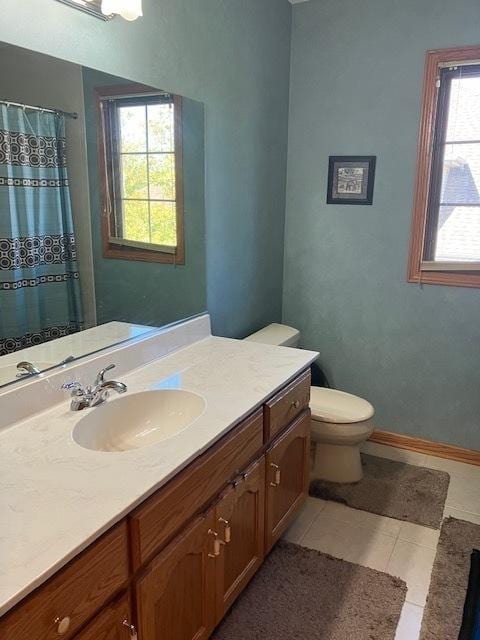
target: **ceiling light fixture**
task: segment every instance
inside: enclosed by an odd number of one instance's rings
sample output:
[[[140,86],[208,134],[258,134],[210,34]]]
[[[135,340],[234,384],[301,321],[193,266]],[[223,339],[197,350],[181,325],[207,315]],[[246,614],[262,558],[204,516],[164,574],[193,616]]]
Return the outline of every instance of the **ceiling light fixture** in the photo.
[[[56,0],[62,3],[94,16],[103,20],[109,20],[118,15],[129,21],[132,21],[143,15],[142,8],[142,0]]]
[[[114,14],[122,16],[126,21],[133,21],[142,16],[143,16],[142,5],[142,0],[102,0],[101,10],[104,15],[110,15]]]

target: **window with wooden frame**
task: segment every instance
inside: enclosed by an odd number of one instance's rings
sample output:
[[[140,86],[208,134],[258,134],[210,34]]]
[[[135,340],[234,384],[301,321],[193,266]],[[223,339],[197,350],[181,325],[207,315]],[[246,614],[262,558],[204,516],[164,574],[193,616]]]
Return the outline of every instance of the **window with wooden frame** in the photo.
[[[185,255],[184,244],[183,174],[182,159],[182,103],[180,97],[140,85],[112,86],[97,88],[99,166],[101,175],[102,229],[104,257],[111,258],[178,264],[184,264]]]
[[[472,287],[480,287],[480,46],[432,51],[427,53],[424,79],[423,108],[420,131],[408,275],[409,282]]]

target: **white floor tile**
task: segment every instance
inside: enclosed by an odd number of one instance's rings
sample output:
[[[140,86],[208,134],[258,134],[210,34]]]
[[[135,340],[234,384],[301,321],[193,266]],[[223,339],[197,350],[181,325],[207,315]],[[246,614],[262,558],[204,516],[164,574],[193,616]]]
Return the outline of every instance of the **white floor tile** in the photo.
[[[353,524],[375,530],[382,533],[396,537],[400,531],[401,521],[360,510],[351,508],[343,504],[330,501],[327,502],[323,513],[323,517],[328,517],[348,523]]]
[[[456,475],[451,473],[450,483],[447,496],[446,505],[455,509],[473,514],[480,515],[480,482],[476,482],[474,479]]]
[[[374,456],[383,457],[391,460],[398,461],[417,466],[425,466],[426,455],[412,451],[401,449],[368,441],[361,445],[361,449],[363,452]]]
[[[470,513],[453,508],[446,505],[444,511],[444,518],[448,517],[452,517],[469,522],[480,525],[480,515]]]
[[[475,479],[480,485],[480,466],[476,466],[451,460],[426,455],[425,467],[443,471],[460,476]]]
[[[418,640],[420,632],[423,610],[427,595],[440,531],[354,509],[341,504],[309,498],[298,518],[286,534],[285,538],[342,559],[389,573],[405,580],[408,588],[407,601],[404,606],[397,631],[396,640]],[[443,516],[450,516],[480,524],[480,467],[469,465],[366,441],[362,446],[362,451],[369,454],[411,464],[445,471],[450,474],[451,480]]]
[[[386,568],[386,572],[399,577],[406,581],[408,589],[407,597],[407,601],[422,607],[424,606],[426,601],[434,559],[436,554],[436,550],[432,549],[409,542],[397,540],[395,547]]]
[[[299,544],[302,538],[310,527],[319,514],[323,511],[327,503],[323,500],[315,498],[308,497],[303,506],[296,519],[285,533],[283,537],[286,540],[293,543]]]
[[[418,640],[420,633],[423,614],[423,608],[408,602],[406,602],[403,607],[395,638],[395,640]]]
[[[404,541],[413,543],[433,549],[436,549],[439,539],[440,531],[408,522],[402,522],[398,538]]]
[[[387,535],[378,531],[327,517],[322,513],[313,523],[302,539],[302,545],[322,551],[331,555],[351,562],[382,571],[386,569],[389,559],[395,545],[395,537]]]

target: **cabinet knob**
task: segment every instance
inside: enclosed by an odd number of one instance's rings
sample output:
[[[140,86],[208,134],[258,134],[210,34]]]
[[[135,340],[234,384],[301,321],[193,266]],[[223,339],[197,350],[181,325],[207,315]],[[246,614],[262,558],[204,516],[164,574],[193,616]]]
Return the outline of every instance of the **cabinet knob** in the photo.
[[[298,409],[300,406],[300,401],[298,400],[294,400],[296,401],[293,401],[291,406],[295,409]]]
[[[270,482],[270,486],[275,487],[279,486],[281,482],[281,471],[279,466],[273,463],[270,463],[270,467],[274,470],[275,474],[274,475],[274,481]]]
[[[230,543],[231,541],[231,527],[229,521],[221,517],[220,516],[219,520],[223,525],[224,523],[224,542],[226,543]]]
[[[130,639],[133,640],[137,640],[137,632],[135,626],[132,624],[126,619],[122,621],[122,625],[127,628],[128,628],[130,635]]]
[[[57,617],[54,622],[57,626],[57,631],[58,635],[63,635],[70,629],[71,618],[68,616],[65,617],[61,617],[63,618]]]

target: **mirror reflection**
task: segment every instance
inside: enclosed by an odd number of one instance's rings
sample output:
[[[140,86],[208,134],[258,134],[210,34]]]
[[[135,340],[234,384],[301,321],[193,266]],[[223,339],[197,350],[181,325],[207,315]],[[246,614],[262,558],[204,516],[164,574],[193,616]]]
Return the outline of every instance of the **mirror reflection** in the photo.
[[[170,322],[201,312],[205,307],[204,108],[201,103],[164,90],[1,43],[0,48],[0,320],[0,385],[9,383],[139,335]]]

